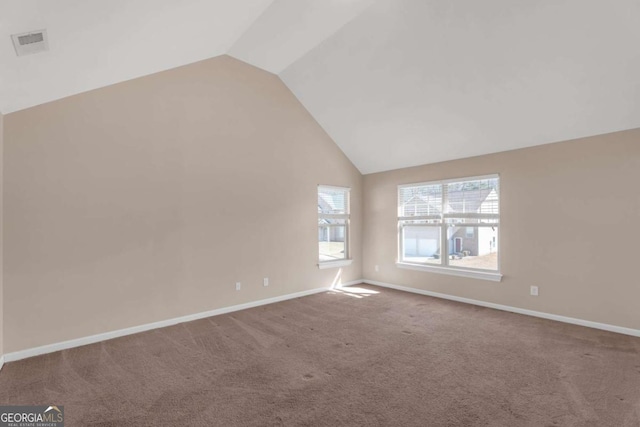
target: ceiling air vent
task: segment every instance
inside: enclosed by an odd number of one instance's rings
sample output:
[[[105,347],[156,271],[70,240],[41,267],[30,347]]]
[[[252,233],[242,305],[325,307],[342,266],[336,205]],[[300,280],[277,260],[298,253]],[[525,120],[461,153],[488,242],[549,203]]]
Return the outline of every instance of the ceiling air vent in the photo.
[[[48,40],[46,30],[38,30],[25,33],[11,35],[17,56],[21,56],[46,51],[48,50]]]

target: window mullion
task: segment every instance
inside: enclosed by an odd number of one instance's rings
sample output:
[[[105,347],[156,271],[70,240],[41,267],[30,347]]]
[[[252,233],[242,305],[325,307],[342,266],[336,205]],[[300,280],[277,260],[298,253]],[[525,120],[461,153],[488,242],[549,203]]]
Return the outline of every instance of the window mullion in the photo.
[[[350,220],[348,217],[345,222],[345,259],[350,259]]]
[[[350,215],[348,214],[327,214],[319,213],[318,215],[320,219],[342,219],[344,220],[349,219]]]
[[[442,191],[441,226],[441,244],[442,252],[441,256],[442,260],[442,266],[449,266],[449,251],[447,235],[447,226],[445,217],[446,209],[448,201],[448,190],[447,185],[441,183],[442,187]]]
[[[403,227],[404,229],[404,224],[399,221],[398,224],[398,251],[397,258],[399,262],[403,262],[404,260],[404,232]]]

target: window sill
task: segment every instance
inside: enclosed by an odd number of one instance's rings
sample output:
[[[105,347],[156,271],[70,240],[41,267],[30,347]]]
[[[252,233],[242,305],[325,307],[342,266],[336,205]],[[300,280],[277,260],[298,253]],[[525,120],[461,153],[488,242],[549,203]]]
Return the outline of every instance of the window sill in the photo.
[[[436,273],[456,276],[500,282],[502,278],[502,274],[495,272],[490,272],[460,269],[445,267],[441,267],[425,265],[398,262],[396,264],[398,268],[421,271],[424,271]]]
[[[335,268],[348,266],[352,264],[353,260],[351,259],[346,259],[348,260],[331,261],[319,262],[318,264],[318,268],[321,269]]]

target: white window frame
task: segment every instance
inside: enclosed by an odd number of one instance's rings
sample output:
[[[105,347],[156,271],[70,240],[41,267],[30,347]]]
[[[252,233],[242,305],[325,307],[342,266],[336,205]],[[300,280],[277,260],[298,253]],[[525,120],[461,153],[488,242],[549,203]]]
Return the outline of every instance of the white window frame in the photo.
[[[345,214],[326,214],[318,213],[318,219],[341,219],[345,221],[345,259],[324,261],[320,260],[319,245],[317,243],[318,257],[317,255],[319,269],[337,268],[351,265],[353,260],[351,259],[350,252],[350,205],[351,187],[344,187],[328,185],[317,185],[317,193],[319,193],[322,189],[343,191],[346,193],[345,200]]]
[[[498,231],[498,270],[491,270],[449,265],[449,242],[447,236],[447,230],[448,226],[469,227],[471,223],[446,223],[447,218],[462,219],[466,218],[481,219],[495,219],[494,225],[499,227],[500,221],[500,174],[489,174],[491,175],[476,176],[425,182],[398,185],[397,193],[398,221],[398,250],[396,263],[397,267],[405,269],[438,273],[500,282],[502,278],[500,270],[500,260],[502,247],[500,243],[502,232]],[[447,198],[447,184],[484,179],[498,179],[498,214],[492,214],[458,213],[448,214],[444,212]],[[425,224],[426,226],[439,227],[440,231],[440,253],[447,255],[441,256],[441,265],[404,261],[403,226],[417,225],[407,222],[427,219],[440,221],[432,224]],[[400,196],[402,188],[425,186],[442,185],[442,212],[436,217],[432,215],[421,217],[400,217],[400,209],[401,201]],[[473,227],[478,227],[477,223],[473,223]],[[492,226],[489,222],[487,224],[481,226]]]

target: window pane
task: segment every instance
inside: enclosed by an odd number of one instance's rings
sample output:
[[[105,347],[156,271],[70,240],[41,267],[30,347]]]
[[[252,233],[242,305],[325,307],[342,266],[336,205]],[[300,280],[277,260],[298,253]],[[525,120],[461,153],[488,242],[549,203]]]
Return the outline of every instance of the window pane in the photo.
[[[319,224],[318,229],[319,253],[319,261],[330,261],[346,259],[346,225],[343,220],[321,220],[318,222],[327,221],[329,223]],[[338,221],[342,221],[342,225],[336,224]]]
[[[402,226],[403,237],[402,260],[408,262],[416,263],[441,264],[440,238],[441,228],[429,226]]]
[[[348,214],[348,190],[340,189],[336,189],[328,187],[318,187],[318,214]]]
[[[449,246],[449,265],[452,267],[461,267],[491,270],[498,271],[498,226],[489,227],[485,226],[483,227],[449,227],[447,230],[447,235]],[[469,229],[473,229],[473,233],[469,233]]]
[[[318,185],[318,233],[319,255],[319,262],[325,262],[349,259],[348,237],[349,233],[349,188],[334,187]]]
[[[439,215],[442,213],[442,185],[437,184],[435,185],[427,185],[407,187],[403,187],[399,189],[399,216],[404,217],[416,216]]]
[[[490,178],[478,180],[463,181],[447,184],[447,202],[446,213],[464,213],[499,214],[498,185],[498,178]]]

